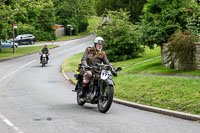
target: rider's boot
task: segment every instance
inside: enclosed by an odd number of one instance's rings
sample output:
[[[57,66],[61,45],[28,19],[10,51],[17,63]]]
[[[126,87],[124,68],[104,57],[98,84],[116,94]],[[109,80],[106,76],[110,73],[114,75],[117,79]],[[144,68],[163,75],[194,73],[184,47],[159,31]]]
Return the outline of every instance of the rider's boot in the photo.
[[[83,81],[82,85],[81,92],[80,90],[79,97],[82,98],[83,97],[88,87],[88,83],[84,83]]]

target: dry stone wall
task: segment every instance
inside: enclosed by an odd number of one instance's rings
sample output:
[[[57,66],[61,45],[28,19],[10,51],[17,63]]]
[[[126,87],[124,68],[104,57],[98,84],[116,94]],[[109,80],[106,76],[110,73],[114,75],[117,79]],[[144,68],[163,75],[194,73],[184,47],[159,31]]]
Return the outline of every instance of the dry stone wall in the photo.
[[[177,70],[200,70],[200,43],[197,43],[197,44],[194,49],[195,49],[194,54],[194,55],[189,62],[185,63],[186,64],[181,64],[178,60],[172,61],[167,62],[167,58],[169,54],[168,51],[168,46],[167,48],[168,44],[166,43],[164,44],[163,45],[161,51],[162,51],[161,56],[162,54],[162,64],[167,67],[173,68]]]

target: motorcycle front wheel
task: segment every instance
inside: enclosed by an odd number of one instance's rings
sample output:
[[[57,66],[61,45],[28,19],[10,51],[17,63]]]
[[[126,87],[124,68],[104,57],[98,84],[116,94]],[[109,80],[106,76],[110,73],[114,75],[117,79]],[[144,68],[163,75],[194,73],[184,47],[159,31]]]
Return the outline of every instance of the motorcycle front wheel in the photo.
[[[46,59],[44,58],[42,58],[42,67],[44,67],[46,63]]]
[[[113,95],[114,91],[113,86],[107,85],[109,86],[106,86],[103,96],[100,96],[98,100],[98,110],[102,113],[106,113],[110,108],[112,104],[113,99]]]
[[[42,63],[42,67],[46,66],[45,65],[45,61],[43,59]]]

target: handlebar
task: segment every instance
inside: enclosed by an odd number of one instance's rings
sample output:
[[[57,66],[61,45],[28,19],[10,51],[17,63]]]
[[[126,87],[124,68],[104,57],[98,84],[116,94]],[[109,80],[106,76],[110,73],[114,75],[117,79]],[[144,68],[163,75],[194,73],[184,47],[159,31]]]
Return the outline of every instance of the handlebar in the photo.
[[[96,66],[91,66],[93,67],[89,66],[82,66],[84,65],[80,66],[85,70],[85,69],[92,70],[102,70],[102,69],[106,70],[110,70],[113,75],[113,76],[117,76],[117,71],[121,71],[123,69],[120,67],[114,68],[110,65],[100,64],[96,64]]]

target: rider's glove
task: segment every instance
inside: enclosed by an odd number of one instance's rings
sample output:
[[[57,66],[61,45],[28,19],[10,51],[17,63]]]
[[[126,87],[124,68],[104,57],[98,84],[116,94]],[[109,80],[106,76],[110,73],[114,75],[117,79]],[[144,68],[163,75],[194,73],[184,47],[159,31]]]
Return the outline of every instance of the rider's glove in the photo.
[[[111,73],[114,75],[112,76],[117,76],[117,73],[113,67],[112,66]]]
[[[86,67],[88,66],[87,62],[83,62],[82,64],[85,68]]]
[[[90,68],[87,63],[88,62],[83,62],[82,64],[83,70],[88,69],[86,68]]]

